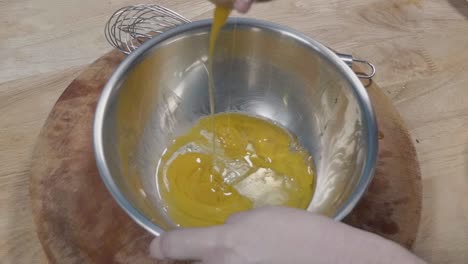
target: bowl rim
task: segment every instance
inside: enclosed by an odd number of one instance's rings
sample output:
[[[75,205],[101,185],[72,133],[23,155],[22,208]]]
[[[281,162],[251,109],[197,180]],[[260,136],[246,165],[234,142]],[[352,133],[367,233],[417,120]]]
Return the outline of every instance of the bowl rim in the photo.
[[[175,27],[147,41],[123,60],[106,83],[98,100],[93,125],[93,146],[97,167],[102,180],[108,190],[119,205],[133,220],[149,232],[157,236],[165,232],[162,228],[155,224],[137,209],[125,196],[120,190],[112,177],[105,157],[103,144],[105,135],[103,133],[104,118],[109,108],[110,103],[113,102],[118,93],[127,73],[150,53],[156,49],[160,43],[177,35],[211,26],[213,19],[204,19]],[[290,37],[312,49],[325,60],[329,61],[350,85],[361,109],[363,118],[362,122],[367,132],[368,141],[367,154],[362,172],[356,187],[334,217],[335,220],[340,221],[350,213],[364,194],[373,178],[378,150],[378,133],[377,122],[372,104],[365,88],[355,74],[337,55],[324,45],[304,34],[288,27],[266,21],[248,18],[233,17],[227,20],[228,25],[234,24],[272,31]]]

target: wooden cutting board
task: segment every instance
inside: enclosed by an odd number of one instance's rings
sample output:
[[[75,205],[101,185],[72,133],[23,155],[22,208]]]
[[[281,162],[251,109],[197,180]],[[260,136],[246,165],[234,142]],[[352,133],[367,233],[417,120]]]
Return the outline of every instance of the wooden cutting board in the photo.
[[[38,236],[51,263],[163,263],[149,259],[147,249],[152,237],[130,219],[116,203],[110,195],[100,179],[95,162],[92,147],[92,122],[98,97],[105,83],[118,64],[123,60],[124,56],[117,51],[111,51],[92,64],[68,86],[55,105],[46,122],[38,139],[32,162],[30,188],[32,207]],[[382,91],[373,82],[366,85],[377,114],[381,135],[378,162],[375,176],[366,194],[352,213],[346,218],[345,222],[362,229],[376,233],[392,240],[410,249],[416,237],[421,211],[421,175],[413,143],[397,111]]]

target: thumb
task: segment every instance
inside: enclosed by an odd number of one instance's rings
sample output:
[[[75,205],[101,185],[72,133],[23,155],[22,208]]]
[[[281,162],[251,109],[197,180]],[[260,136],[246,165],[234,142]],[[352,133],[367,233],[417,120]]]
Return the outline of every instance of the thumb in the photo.
[[[150,245],[150,253],[151,257],[162,260],[162,259],[183,260],[202,260],[204,255],[208,254],[213,249],[217,246],[219,246],[220,241],[220,237],[222,237],[223,227],[221,226],[214,226],[216,227],[200,228],[190,228],[171,231],[163,234],[159,237],[154,238]]]
[[[246,13],[250,8],[254,1],[255,0],[236,0],[234,3],[234,7],[238,12],[242,13]]]

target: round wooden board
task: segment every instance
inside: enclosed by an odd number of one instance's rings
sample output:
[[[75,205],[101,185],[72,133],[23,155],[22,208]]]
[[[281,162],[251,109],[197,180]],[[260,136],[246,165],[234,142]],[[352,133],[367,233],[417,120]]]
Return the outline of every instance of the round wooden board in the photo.
[[[91,64],[82,74],[71,83],[56,103],[45,124],[38,139],[32,162],[30,189],[32,205],[38,236],[51,263],[164,263],[149,259],[147,249],[152,237],[130,219],[116,203],[103,185],[97,171],[92,146],[92,122],[98,97],[105,83],[115,68],[125,58],[117,51],[112,51]],[[384,136],[381,140],[377,167],[375,177],[364,197],[345,222],[357,227],[382,235],[408,248],[411,247],[416,237],[421,211],[421,182],[420,171],[413,143],[398,113],[390,101],[375,84],[369,83],[368,90],[377,114],[380,130]]]

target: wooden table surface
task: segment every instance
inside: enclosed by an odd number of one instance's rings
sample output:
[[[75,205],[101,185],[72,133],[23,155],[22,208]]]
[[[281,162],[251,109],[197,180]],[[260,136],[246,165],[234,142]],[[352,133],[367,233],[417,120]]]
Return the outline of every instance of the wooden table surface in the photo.
[[[373,61],[379,70],[375,80],[392,100],[403,117],[413,137],[421,165],[423,180],[423,213],[418,238],[413,251],[432,263],[467,263],[468,257],[468,2],[464,0],[278,0],[271,3],[257,5],[248,16],[269,20],[295,28],[341,52],[346,52]],[[0,144],[0,263],[47,263],[37,238],[31,215],[28,192],[30,158],[38,133],[54,103],[62,92],[84,67],[111,49],[103,35],[103,27],[107,18],[118,8],[130,4],[149,2],[145,0],[2,0],[0,5]],[[211,16],[212,5],[205,0],[153,0],[194,20]]]

